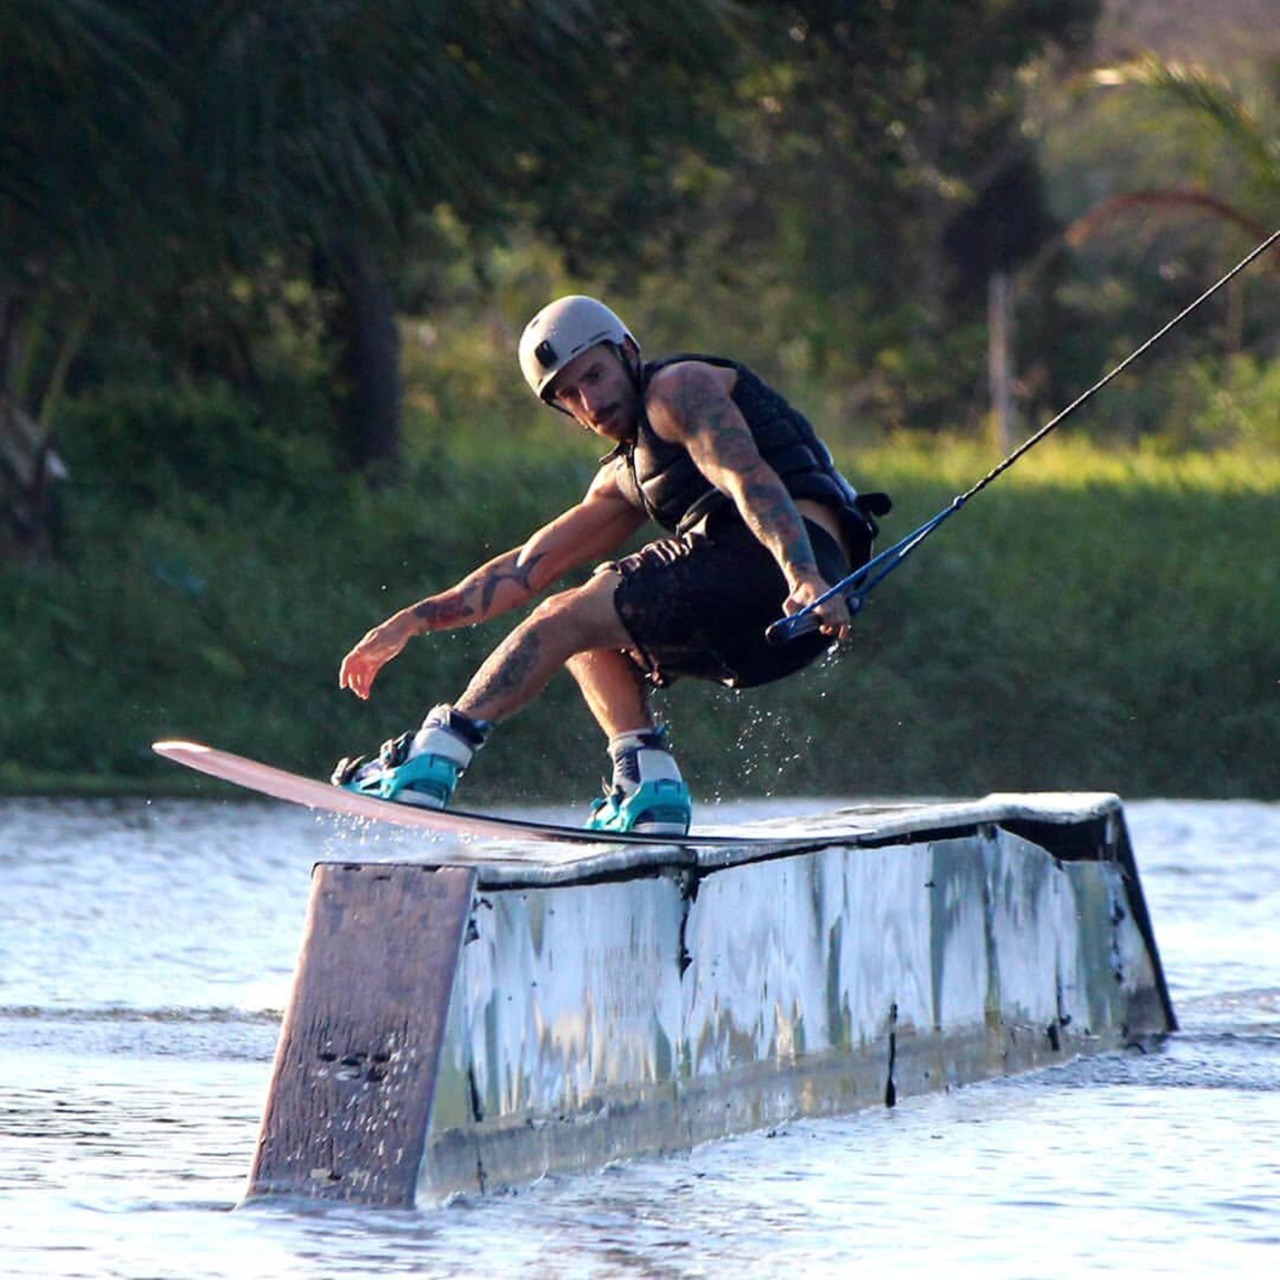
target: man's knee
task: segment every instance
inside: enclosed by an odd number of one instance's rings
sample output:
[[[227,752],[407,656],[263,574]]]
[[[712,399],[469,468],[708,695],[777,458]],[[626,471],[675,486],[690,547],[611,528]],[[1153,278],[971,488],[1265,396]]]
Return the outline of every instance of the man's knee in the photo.
[[[627,652],[615,647],[597,647],[575,653],[566,660],[565,667],[579,684],[596,682],[603,679],[614,680],[623,679],[638,686],[643,686],[643,675]]]
[[[593,578],[581,586],[559,592],[543,600],[530,614],[526,624],[573,655],[597,648],[617,648],[628,641],[613,604],[613,593],[617,583],[608,581],[612,575],[604,574]]]

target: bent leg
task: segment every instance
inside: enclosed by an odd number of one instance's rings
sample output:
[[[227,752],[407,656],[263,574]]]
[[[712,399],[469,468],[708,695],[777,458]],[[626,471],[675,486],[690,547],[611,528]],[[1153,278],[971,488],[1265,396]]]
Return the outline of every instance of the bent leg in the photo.
[[[571,657],[565,665],[577,682],[588,707],[608,739],[608,753],[612,768],[612,781],[606,785],[605,796],[594,804],[586,825],[601,831],[640,832],[657,836],[686,834],[690,825],[692,808],[690,794],[668,745],[666,730],[656,728],[648,703],[648,683],[635,663],[618,648],[586,650]]]
[[[616,572],[601,572],[580,587],[556,594],[539,605],[485,660],[454,707],[472,719],[499,723],[522,709],[541,693],[553,675],[573,657],[593,650],[621,649],[632,643],[614,608],[613,597],[618,581]]]
[[[565,665],[576,681],[591,714],[607,737],[611,739],[628,732],[653,729],[654,724],[648,701],[647,685],[642,675],[626,654],[616,648],[589,650],[573,655]]]

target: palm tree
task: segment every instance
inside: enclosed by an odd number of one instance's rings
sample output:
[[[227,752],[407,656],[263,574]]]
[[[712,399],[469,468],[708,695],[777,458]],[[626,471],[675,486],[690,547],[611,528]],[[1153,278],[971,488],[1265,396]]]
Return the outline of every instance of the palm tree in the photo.
[[[141,240],[157,229],[134,197],[139,183],[154,161],[164,133],[158,78],[159,51],[125,7],[88,0],[49,5],[33,0],[6,0],[0,7],[0,57],[3,61],[4,109],[0,114],[0,512],[9,518],[0,528],[0,550],[13,539],[41,549],[46,544],[48,484],[61,474],[47,425],[71,362],[113,277],[126,265],[120,261],[125,229]],[[93,156],[109,157],[110,163],[90,162]]]
[[[393,272],[409,249],[421,213],[447,204],[467,227],[493,231],[555,190],[558,223],[570,240],[592,221],[602,231],[644,225],[647,192],[664,188],[663,147],[679,145],[696,113],[699,81],[727,37],[727,0],[656,0],[642,7],[573,0],[521,6],[504,0],[292,0],[0,0],[0,55],[6,93],[0,120],[0,398],[7,422],[21,417],[39,455],[50,453],[52,414],[72,359],[100,314],[180,293],[183,283],[254,271],[270,256],[323,265],[339,304],[334,313],[356,462],[394,458],[398,448]],[[611,216],[610,193],[629,206],[629,222]],[[32,484],[14,475],[8,487]]]
[[[1280,222],[1280,102],[1274,94],[1253,93],[1206,68],[1150,56],[1098,70],[1090,77],[1095,84],[1106,87],[1135,87],[1158,91],[1208,124],[1220,143],[1238,157],[1245,179],[1239,188],[1229,193],[1193,188],[1161,188],[1120,193],[1102,202],[1074,222],[1067,232],[1068,242],[1078,246],[1111,222],[1141,212],[1191,211],[1240,228],[1256,242],[1266,237]]]

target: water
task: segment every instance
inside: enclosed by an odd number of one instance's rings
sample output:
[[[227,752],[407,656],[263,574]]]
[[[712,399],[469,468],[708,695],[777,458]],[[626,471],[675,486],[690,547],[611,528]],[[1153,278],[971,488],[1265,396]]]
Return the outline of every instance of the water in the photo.
[[[1133,1051],[854,1115],[716,1143],[674,1160],[632,1162],[589,1177],[547,1179],[525,1192],[406,1214],[280,1203],[238,1209],[301,936],[311,863],[320,858],[408,853],[421,838],[402,831],[359,836],[302,811],[271,804],[0,801],[0,1276],[257,1279],[382,1276],[719,1277],[930,1275],[999,1277],[1180,1276],[1275,1268],[1280,1261],[1280,804],[1143,802],[1126,811],[1182,1032],[1150,1055]]]

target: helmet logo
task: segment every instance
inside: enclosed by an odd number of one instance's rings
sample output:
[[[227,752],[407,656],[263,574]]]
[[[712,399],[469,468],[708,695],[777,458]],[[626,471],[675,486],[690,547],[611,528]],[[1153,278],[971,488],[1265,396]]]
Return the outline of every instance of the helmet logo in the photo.
[[[635,340],[620,318],[600,301],[581,295],[569,295],[547,305],[526,325],[519,343],[518,354],[521,371],[534,393],[545,400],[552,381],[576,356],[603,342],[621,349],[626,343],[635,346]]]

